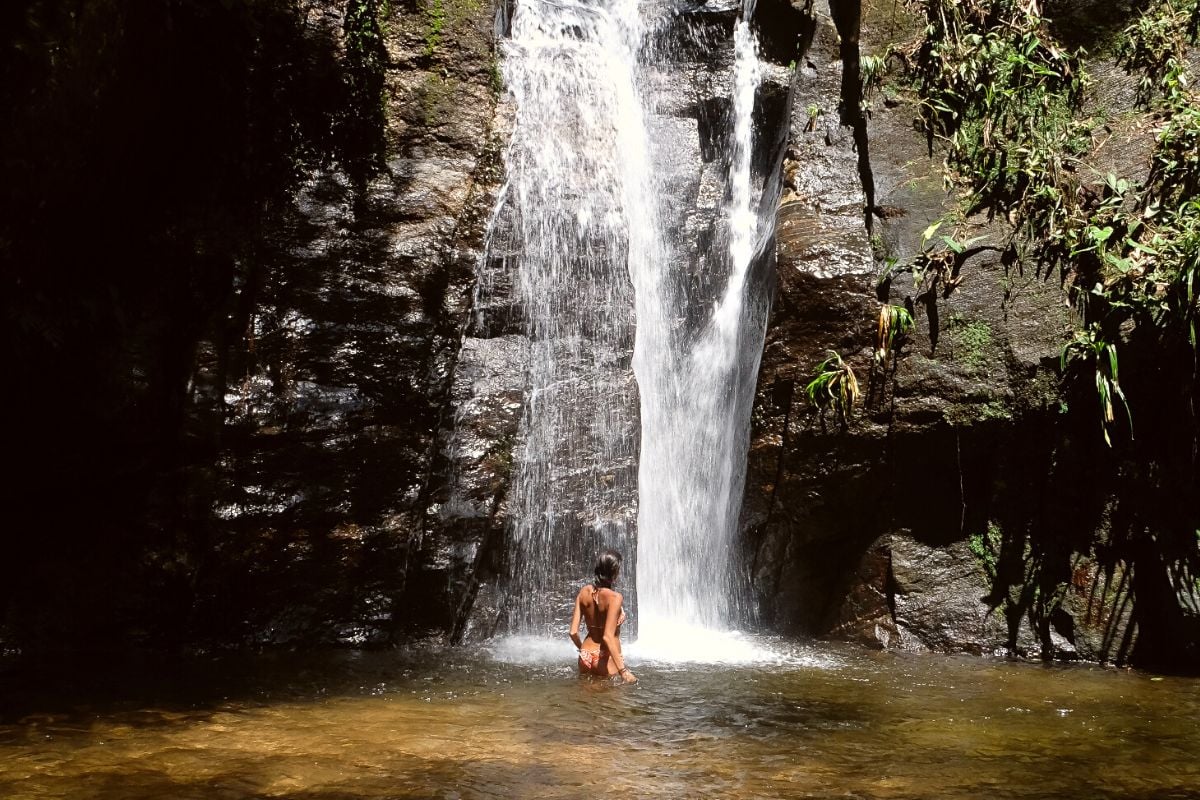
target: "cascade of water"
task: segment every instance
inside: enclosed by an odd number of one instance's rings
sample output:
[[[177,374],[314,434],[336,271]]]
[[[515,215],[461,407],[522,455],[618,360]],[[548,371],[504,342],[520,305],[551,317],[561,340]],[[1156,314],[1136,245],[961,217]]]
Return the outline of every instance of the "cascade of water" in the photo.
[[[761,347],[764,314],[758,304],[747,303],[746,284],[758,237],[751,169],[753,146],[752,113],[760,72],[754,36],[749,26],[754,2],[747,0],[734,34],[735,55],[732,140],[726,205],[728,274],[725,288],[698,336],[690,340],[673,334],[678,299],[663,291],[659,265],[647,264],[649,271],[634,272],[639,324],[634,366],[641,392],[642,428],[638,538],[640,639],[653,641],[658,652],[670,651],[674,641],[685,645],[696,628],[723,629],[737,622],[739,595],[734,542],[744,478],[750,407]]]
[[[505,48],[504,75],[518,111],[506,160],[508,179],[489,239],[487,262],[506,275],[514,267],[530,349],[529,390],[510,492],[512,546],[509,553],[509,631],[548,633],[569,609],[571,584],[585,574],[598,545],[622,547],[636,576],[641,640],[667,640],[682,625],[726,629],[739,619],[734,543],[744,475],[750,411],[765,318],[762,302],[747,302],[747,278],[761,240],[752,172],[752,112],[760,74],[748,0],[734,34],[735,59],[726,199],[716,228],[725,250],[706,254],[711,280],[724,283],[719,292],[692,284],[684,222],[667,214],[665,174],[673,156],[670,141],[656,142],[649,128],[675,125],[669,114],[654,118],[655,99],[637,56],[667,57],[652,46],[636,0],[519,0]],[[634,484],[638,491],[636,553],[630,553]],[[635,388],[625,359],[632,338]],[[636,453],[640,402],[640,459]]]
[[[505,272],[515,264],[525,332],[530,340],[529,388],[509,497],[513,522],[507,628],[520,633],[548,632],[563,616],[572,583],[587,574],[597,548],[606,544],[631,549],[638,403],[627,359],[633,334],[633,297],[626,264],[655,247],[654,194],[641,183],[651,171],[646,161],[645,127],[635,85],[636,54],[641,35],[637,0],[618,0],[604,4],[578,0],[520,0],[505,47],[504,76],[517,110],[512,141],[506,154],[507,182],[488,243],[488,259]]]

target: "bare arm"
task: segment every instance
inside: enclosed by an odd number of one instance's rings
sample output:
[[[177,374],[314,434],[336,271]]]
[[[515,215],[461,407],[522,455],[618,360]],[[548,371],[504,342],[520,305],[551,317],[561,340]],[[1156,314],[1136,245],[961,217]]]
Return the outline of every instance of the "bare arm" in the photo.
[[[618,637],[616,631],[619,625],[623,621],[622,594],[612,591],[606,614],[603,638],[605,645],[609,652],[619,673],[625,682],[633,682],[637,680],[633,673],[626,668]]]
[[[582,642],[579,635],[579,631],[581,620],[581,605],[580,600],[582,593],[577,596],[575,603],[570,631],[570,637],[577,649],[582,649]]]

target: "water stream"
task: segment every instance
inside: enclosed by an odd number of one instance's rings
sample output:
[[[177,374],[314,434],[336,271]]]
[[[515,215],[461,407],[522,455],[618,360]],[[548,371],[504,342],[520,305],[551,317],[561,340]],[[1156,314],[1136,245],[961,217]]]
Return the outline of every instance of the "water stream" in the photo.
[[[698,112],[666,109],[670,82],[683,81],[678,42],[662,31],[691,36],[681,5],[577,0],[521,0],[516,8],[502,63],[517,112],[506,164],[508,177],[490,237],[487,265],[515,272],[526,335],[532,340],[529,388],[513,478],[508,631],[547,634],[559,626],[598,546],[615,546],[627,553],[626,586],[635,577],[640,635],[668,649],[686,643],[686,630],[734,628],[743,616],[734,542],[742,489],[750,409],[765,321],[765,300],[749,297],[748,275],[765,239],[758,202],[763,176],[753,174],[753,114],[760,73],[748,1],[730,40],[705,44],[733,48],[728,105],[715,184],[722,200],[704,229],[714,245],[697,254],[694,198],[679,197],[680,172],[703,170]],[[666,134],[691,125],[688,145]],[[681,151],[689,146],[694,163],[680,170]],[[698,180],[687,191],[703,191]]]
[[[654,195],[631,183],[651,171],[644,162],[641,111],[633,82],[640,25],[636,0],[600,4],[581,0],[520,0],[513,17],[510,37],[504,43],[503,75],[517,112],[512,139],[505,157],[507,178],[488,245],[489,261],[517,274],[516,293],[530,347],[527,399],[511,488],[512,521],[507,629],[546,632],[562,621],[572,582],[580,580],[601,544],[630,549],[637,425],[636,390],[627,366],[633,339],[633,301],[627,266],[631,250],[643,247],[629,221],[656,216],[644,209]]]
[[[680,308],[708,299],[661,291],[673,264],[642,263],[634,273],[637,288],[639,325],[634,367],[641,392],[642,425],[638,536],[640,635],[661,653],[695,654],[694,640],[699,630],[725,630],[740,621],[735,538],[743,485],[750,410],[761,348],[765,309],[747,299],[747,276],[756,255],[759,216],[751,164],[754,150],[753,111],[760,74],[755,39],[750,27],[754,6],[747,0],[734,31],[734,65],[730,147],[723,219],[726,248],[721,271],[726,283],[697,326],[671,330]]]

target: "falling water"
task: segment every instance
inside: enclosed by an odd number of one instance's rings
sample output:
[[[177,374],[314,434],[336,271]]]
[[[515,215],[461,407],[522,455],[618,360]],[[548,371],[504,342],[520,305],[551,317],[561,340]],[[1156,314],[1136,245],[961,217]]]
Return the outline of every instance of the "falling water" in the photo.
[[[508,180],[489,244],[489,257],[503,271],[515,267],[525,332],[531,342],[527,397],[511,492],[513,518],[508,627],[512,631],[545,632],[562,619],[573,595],[569,587],[587,574],[597,548],[607,543],[631,551],[636,472],[637,395],[628,361],[633,339],[633,299],[627,264],[633,251],[646,251],[645,226],[630,221],[654,220],[653,194],[640,183],[648,172],[641,107],[634,85],[635,55],[640,36],[637,0],[601,4],[578,0],[521,0],[505,47],[504,76],[518,111],[506,158]]]
[[[696,284],[697,250],[682,219],[691,209],[669,211],[667,177],[679,155],[664,131],[687,121],[656,108],[654,70],[670,58],[669,45],[646,32],[675,13],[667,4],[650,11],[629,0],[603,4],[580,0],[520,0],[505,49],[504,74],[518,111],[507,159],[508,178],[489,244],[489,261],[500,271],[514,271],[531,353],[528,394],[511,493],[513,527],[509,584],[509,631],[542,634],[561,621],[598,545],[621,547],[635,566],[641,639],[664,639],[683,625],[725,629],[738,622],[738,585],[734,541],[744,476],[749,415],[766,312],[762,299],[748,299],[747,279],[762,241],[752,177],[752,111],[760,74],[748,3],[736,28],[725,200],[713,230],[719,249],[702,254],[704,280]],[[637,491],[637,553],[632,551],[634,480]],[[689,141],[699,147],[694,118]]]
[[[641,638],[653,642],[657,652],[671,651],[673,641],[686,647],[695,628],[724,629],[736,624],[740,615],[735,537],[744,479],[750,408],[761,349],[765,308],[747,298],[747,278],[760,241],[751,166],[753,147],[752,115],[760,71],[754,35],[750,27],[754,0],[747,0],[734,32],[734,90],[726,209],[727,275],[725,287],[695,337],[672,330],[679,300],[663,292],[662,264],[635,274],[639,328],[634,364],[641,392],[642,430],[638,555]]]

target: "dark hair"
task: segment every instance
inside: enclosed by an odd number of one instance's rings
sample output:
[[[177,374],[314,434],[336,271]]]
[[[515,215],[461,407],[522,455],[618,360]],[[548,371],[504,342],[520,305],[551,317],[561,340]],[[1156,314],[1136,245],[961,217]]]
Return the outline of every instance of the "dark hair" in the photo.
[[[598,588],[611,588],[612,584],[619,572],[622,561],[622,556],[616,549],[606,548],[598,554],[594,570],[595,576],[593,583]]]

